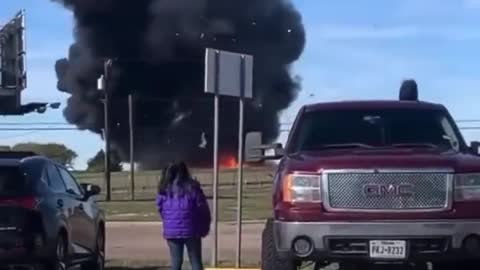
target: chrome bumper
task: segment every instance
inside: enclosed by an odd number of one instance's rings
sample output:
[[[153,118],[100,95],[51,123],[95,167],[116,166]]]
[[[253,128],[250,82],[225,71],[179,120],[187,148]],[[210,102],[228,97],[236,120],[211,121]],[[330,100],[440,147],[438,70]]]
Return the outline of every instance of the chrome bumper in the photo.
[[[416,221],[366,222],[287,222],[275,221],[274,226],[274,231],[275,243],[278,251],[283,252],[287,252],[291,251],[293,242],[299,237],[307,237],[312,241],[315,250],[328,252],[327,239],[333,237],[358,238],[356,237],[367,238],[391,238],[408,238],[432,236],[449,237],[451,240],[451,248],[458,249],[462,247],[463,240],[468,236],[475,235],[480,236],[480,220],[450,220]]]

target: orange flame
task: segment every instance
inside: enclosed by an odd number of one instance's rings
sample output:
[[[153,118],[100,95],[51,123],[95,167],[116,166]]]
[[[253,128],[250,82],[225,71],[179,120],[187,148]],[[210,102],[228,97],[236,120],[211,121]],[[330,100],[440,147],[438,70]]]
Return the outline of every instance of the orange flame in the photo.
[[[221,157],[220,155],[219,165],[221,168],[225,168],[230,169],[238,168],[238,164],[239,165],[234,155],[223,155]]]

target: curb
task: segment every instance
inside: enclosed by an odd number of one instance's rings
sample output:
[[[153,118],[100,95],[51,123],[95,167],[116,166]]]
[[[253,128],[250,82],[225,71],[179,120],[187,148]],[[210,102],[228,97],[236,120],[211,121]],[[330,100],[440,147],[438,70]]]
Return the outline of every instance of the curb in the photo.
[[[139,225],[158,225],[160,226],[164,223],[160,221],[107,221],[106,224],[108,226],[113,226],[132,225],[132,226]],[[266,222],[266,220],[245,220],[247,221],[242,221],[242,224],[246,225],[251,224],[262,224]],[[233,221],[223,222],[221,221],[217,223],[219,224],[230,225],[236,225],[237,223]],[[222,267],[221,269],[225,270],[229,270],[232,268],[228,268],[224,269]],[[246,269],[249,270],[251,269]]]

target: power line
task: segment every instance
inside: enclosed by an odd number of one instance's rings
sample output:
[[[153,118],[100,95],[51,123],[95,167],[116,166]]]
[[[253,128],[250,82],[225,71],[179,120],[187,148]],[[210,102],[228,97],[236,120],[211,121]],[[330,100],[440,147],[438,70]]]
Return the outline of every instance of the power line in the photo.
[[[480,126],[478,127],[461,127],[458,129],[465,130],[480,130]]]
[[[74,124],[70,124],[65,122],[28,122],[12,123],[14,122],[4,123],[0,122],[0,127],[0,131],[68,131],[79,130]],[[465,119],[463,120],[457,120],[456,123],[480,123],[480,118],[479,120],[473,119]],[[293,123],[287,123],[279,123],[282,127],[279,132],[289,132],[291,129],[284,127],[293,125]],[[459,129],[464,130],[479,130],[480,126],[467,126],[463,127],[459,127]],[[151,128],[156,128],[153,122]],[[35,127],[37,126],[50,126],[48,127]],[[191,128],[194,129],[202,129],[200,128]],[[30,127],[24,127],[28,125]],[[55,127],[49,127],[53,125]],[[6,126],[2,128],[1,126]]]
[[[17,123],[9,122],[0,122],[0,126],[40,126],[44,125],[49,126],[70,126],[74,127],[76,125],[68,123],[64,122],[19,122],[21,123],[15,122]],[[470,120],[458,120],[455,122],[460,123],[480,123],[480,119],[478,120],[472,119]],[[289,126],[293,125],[293,122],[284,122],[279,124],[282,126]]]
[[[29,128],[0,128],[0,131],[81,131],[83,130],[77,128],[71,127],[73,128],[65,127],[66,128],[58,127],[42,127],[34,128],[36,127],[33,127]],[[480,130],[480,126],[476,127],[472,126],[473,127],[459,127],[460,130]],[[153,126],[151,127],[145,127],[148,128],[165,130],[169,130],[169,128],[158,128]],[[281,129],[278,131],[283,133],[287,132],[290,132],[290,129]],[[200,128],[184,128],[182,129],[189,130],[203,130]]]
[[[480,120],[474,119],[471,119],[467,120],[458,120],[455,122],[460,123],[476,123],[480,122]]]
[[[15,122],[17,123],[10,122],[4,123],[6,122],[0,122],[0,126],[36,126],[40,125],[59,126],[75,126],[72,124],[67,123],[63,122]]]
[[[457,120],[454,122],[459,123],[480,123],[480,119],[464,119],[460,120]],[[285,126],[289,126],[293,125],[293,122],[282,122],[284,123],[280,123],[280,125]]]
[[[12,139],[28,136],[36,133],[39,131],[30,131],[25,133],[13,135],[0,137],[0,139],[4,140],[7,139]]]
[[[473,126],[471,127],[459,127],[460,130],[480,130],[480,126],[477,127]],[[280,129],[279,132],[282,133],[286,133],[290,132],[290,129]]]
[[[0,131],[71,131],[75,130],[80,131],[80,129],[76,128],[0,128]]]

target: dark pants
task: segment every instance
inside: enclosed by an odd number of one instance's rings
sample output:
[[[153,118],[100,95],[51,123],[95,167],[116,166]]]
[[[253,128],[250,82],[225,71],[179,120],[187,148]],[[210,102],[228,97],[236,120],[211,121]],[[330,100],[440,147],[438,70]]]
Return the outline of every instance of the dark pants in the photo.
[[[184,253],[184,247],[186,246],[188,252],[189,260],[191,264],[191,270],[203,270],[202,255],[202,240],[199,238],[191,238],[189,239],[168,239],[167,241],[170,251],[172,267],[172,270],[181,270],[182,268]]]

